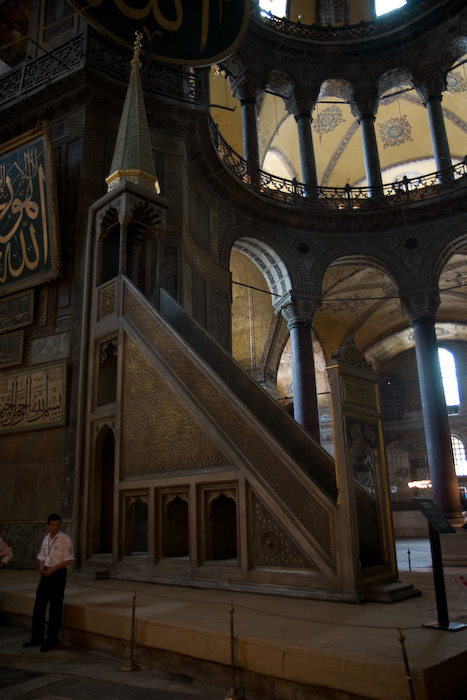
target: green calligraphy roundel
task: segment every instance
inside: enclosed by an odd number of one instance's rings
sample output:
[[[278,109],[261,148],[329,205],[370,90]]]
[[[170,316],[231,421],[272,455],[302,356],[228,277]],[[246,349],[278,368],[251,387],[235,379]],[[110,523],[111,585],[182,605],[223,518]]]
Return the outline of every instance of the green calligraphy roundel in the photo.
[[[248,17],[249,0],[70,0],[89,22],[100,31],[125,44],[132,45],[136,30],[143,34],[143,47],[157,59],[187,65],[209,65],[231,54],[239,43],[246,29]]]

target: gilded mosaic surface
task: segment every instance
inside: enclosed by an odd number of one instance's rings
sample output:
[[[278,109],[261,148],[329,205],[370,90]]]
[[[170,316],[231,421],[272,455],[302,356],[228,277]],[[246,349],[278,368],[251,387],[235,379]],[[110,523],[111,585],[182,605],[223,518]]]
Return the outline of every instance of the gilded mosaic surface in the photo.
[[[209,383],[206,377],[176,343],[139,303],[131,291],[127,289],[125,299],[125,314],[140,331],[158,354],[174,369],[178,378],[203,406],[221,430],[230,436],[236,447],[253,473],[257,473],[281,498],[286,505],[331,558],[333,550],[330,527],[329,514],[313,495],[312,486],[306,488],[303,481],[296,476],[276,453],[274,446],[270,441],[261,438],[248,421],[248,417],[239,412],[213,383]],[[126,425],[126,430],[137,429],[138,399],[135,400],[135,425]],[[146,387],[148,379],[143,372],[141,377],[142,388]],[[155,421],[152,413],[149,421]],[[148,389],[144,388],[144,393],[148,394]]]
[[[124,456],[124,476],[129,477],[149,475],[149,474],[201,469],[226,464],[226,458],[215,446],[194,418],[182,404],[158,372],[150,363],[131,337],[127,335],[126,350],[126,367],[124,381],[124,434],[126,438],[123,448]]]
[[[374,407],[376,404],[374,387],[343,380],[343,392],[345,400],[356,401]]]

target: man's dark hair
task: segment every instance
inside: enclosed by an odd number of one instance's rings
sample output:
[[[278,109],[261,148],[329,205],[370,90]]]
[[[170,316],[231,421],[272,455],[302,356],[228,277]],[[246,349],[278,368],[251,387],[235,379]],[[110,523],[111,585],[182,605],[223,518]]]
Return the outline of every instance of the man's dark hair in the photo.
[[[53,513],[48,516],[47,524],[49,524],[53,521],[62,521],[62,519],[60,515],[56,513]]]

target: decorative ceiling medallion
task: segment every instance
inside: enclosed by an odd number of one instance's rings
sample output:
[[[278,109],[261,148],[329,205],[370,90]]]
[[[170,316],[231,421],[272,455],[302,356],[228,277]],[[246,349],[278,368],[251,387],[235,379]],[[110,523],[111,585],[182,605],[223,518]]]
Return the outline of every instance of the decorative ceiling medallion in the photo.
[[[392,118],[382,124],[378,125],[380,137],[383,143],[384,148],[388,147],[399,146],[408,141],[413,141],[411,134],[411,127],[405,115],[400,118]]]
[[[345,119],[343,118],[341,109],[337,105],[332,105],[319,112],[313,122],[313,128],[320,136],[329,133],[335,129],[340,123],[345,122]]]
[[[451,72],[447,75],[446,82],[447,87],[446,91],[450,93],[456,93],[465,92],[467,89],[467,84],[463,77],[458,73]]]

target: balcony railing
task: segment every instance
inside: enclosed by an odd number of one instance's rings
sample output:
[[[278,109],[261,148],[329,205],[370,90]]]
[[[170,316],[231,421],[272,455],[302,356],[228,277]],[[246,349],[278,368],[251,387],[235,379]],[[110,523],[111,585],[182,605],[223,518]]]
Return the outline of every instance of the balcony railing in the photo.
[[[28,94],[49,83],[54,82],[84,68],[94,70],[102,74],[127,83],[129,78],[131,53],[98,33],[89,29],[86,33],[80,34],[64,44],[35,59],[23,63],[0,77],[0,105]],[[143,56],[143,66],[141,72],[141,79],[144,90],[155,94],[193,104],[200,104],[202,97],[202,83],[199,75],[187,69],[165,66]]]
[[[347,184],[342,187],[314,187],[303,184],[294,179],[290,180],[276,176],[252,166],[230,147],[220,133],[215,123],[210,119],[211,135],[219,157],[227,168],[244,183],[263,196],[284,204],[307,208],[316,207],[340,211],[373,210],[415,202],[419,202],[448,193],[456,189],[467,189],[467,157],[461,162],[447,169],[422,176],[409,179],[405,177],[400,181],[387,184],[378,189],[367,187],[352,187]]]
[[[424,24],[429,20],[429,14],[431,10],[442,11],[439,0],[412,0],[404,6],[395,11],[385,14],[370,21],[362,21],[358,24],[348,25],[321,25],[316,23],[312,25],[303,24],[299,21],[291,21],[283,17],[277,17],[259,7],[258,3],[253,0],[250,11],[253,18],[261,21],[270,29],[295,38],[311,41],[318,41],[334,42],[366,40],[397,30],[414,21]],[[457,4],[463,10],[463,2],[449,0],[449,11],[454,11],[453,5]],[[436,18],[432,20],[436,22]]]

